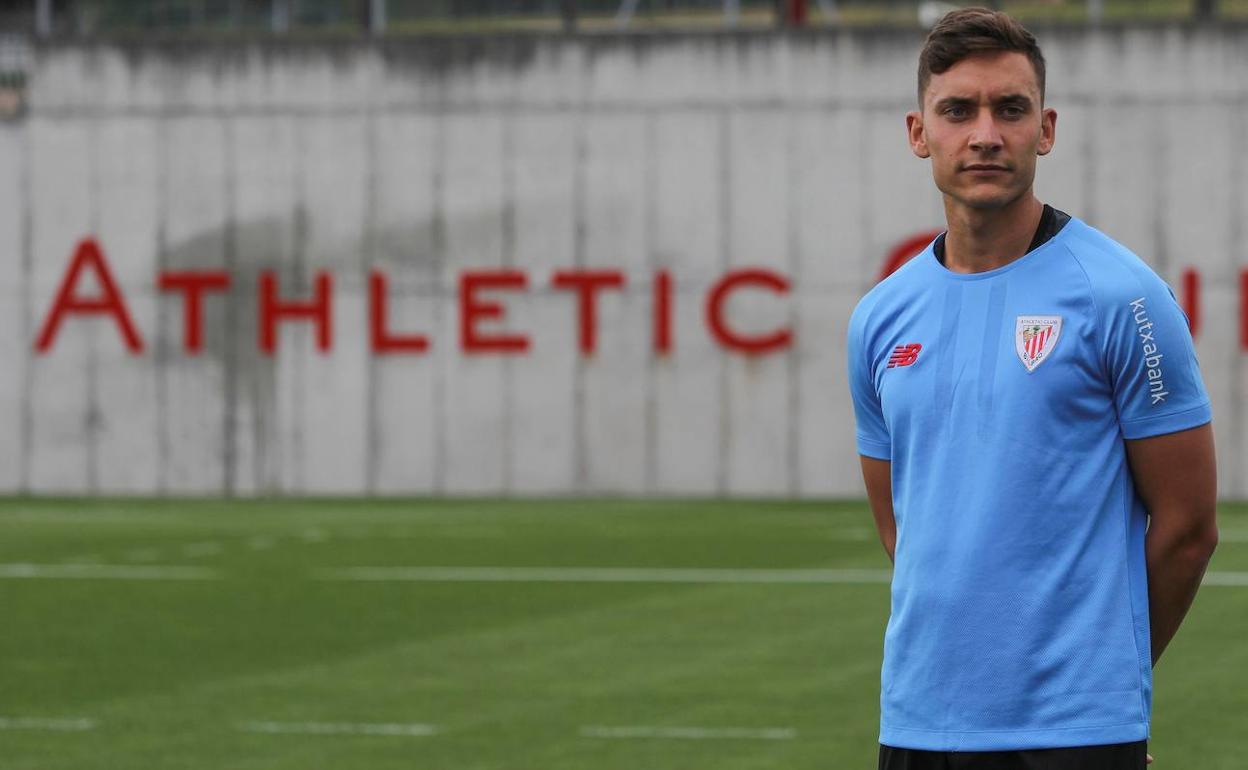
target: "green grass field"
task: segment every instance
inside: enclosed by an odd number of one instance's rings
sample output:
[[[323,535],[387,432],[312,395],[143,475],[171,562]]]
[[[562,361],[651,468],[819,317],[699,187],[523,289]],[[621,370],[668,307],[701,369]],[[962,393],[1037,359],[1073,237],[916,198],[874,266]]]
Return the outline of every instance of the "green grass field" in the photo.
[[[874,768],[880,647],[887,610],[886,566],[864,504],[737,501],[284,501],[280,502],[7,500],[0,502],[0,763],[3,770],[419,768],[423,770],[640,770]],[[1240,734],[1248,704],[1248,586],[1208,585],[1158,669],[1152,748],[1159,770],[1243,768]],[[1223,507],[1223,539],[1211,570],[1248,573],[1248,506]],[[544,568],[539,572],[351,572],[360,568]]]

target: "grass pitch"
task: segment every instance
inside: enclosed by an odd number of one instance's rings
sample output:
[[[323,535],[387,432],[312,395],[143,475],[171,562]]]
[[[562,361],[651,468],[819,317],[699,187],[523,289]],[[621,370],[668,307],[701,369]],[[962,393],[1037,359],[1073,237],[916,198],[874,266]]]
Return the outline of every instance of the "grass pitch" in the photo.
[[[89,501],[7,500],[0,502],[0,762],[2,770],[412,768],[435,770],[637,770],[874,768],[879,662],[889,591],[877,572],[888,567],[863,503],[732,501]],[[1242,768],[1241,728],[1248,705],[1248,586],[1207,585],[1157,671],[1152,749],[1158,770]],[[1221,573],[1248,573],[1248,508],[1238,504],[1221,509],[1223,539],[1211,569]],[[344,571],[431,567],[543,568],[541,572],[447,573]],[[851,582],[800,582],[802,576],[843,578]],[[587,568],[572,575],[553,568]]]

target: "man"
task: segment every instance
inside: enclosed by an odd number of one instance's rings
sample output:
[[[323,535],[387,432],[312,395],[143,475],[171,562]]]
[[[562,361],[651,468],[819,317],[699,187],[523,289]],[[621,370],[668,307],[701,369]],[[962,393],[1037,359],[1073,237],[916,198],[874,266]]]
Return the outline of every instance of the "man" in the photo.
[[[1008,16],[980,8],[950,12],[931,30],[919,62],[919,110],[906,115],[910,147],[930,164],[945,204],[947,232],[863,298],[849,323],[849,369],[863,474],[877,529],[894,565],[891,614],[884,639],[879,768],[1048,768],[1106,770],[1145,767],[1151,705],[1151,671],[1192,601],[1216,542],[1216,480],[1210,409],[1184,316],[1167,285],[1134,254],[1083,222],[1039,202],[1032,192],[1036,158],[1054,147],[1056,112],[1044,106],[1045,62],[1033,36]]]

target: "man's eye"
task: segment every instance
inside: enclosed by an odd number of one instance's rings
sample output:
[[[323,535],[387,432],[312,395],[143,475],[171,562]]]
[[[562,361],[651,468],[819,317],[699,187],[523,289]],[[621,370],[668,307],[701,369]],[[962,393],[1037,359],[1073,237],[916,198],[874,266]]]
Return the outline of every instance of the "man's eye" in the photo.
[[[960,106],[952,106],[947,109],[945,114],[949,117],[954,118],[963,118],[969,116],[969,111],[966,107]]]
[[[1001,110],[1002,116],[1013,119],[1022,118],[1026,111],[1020,106],[1006,106]]]

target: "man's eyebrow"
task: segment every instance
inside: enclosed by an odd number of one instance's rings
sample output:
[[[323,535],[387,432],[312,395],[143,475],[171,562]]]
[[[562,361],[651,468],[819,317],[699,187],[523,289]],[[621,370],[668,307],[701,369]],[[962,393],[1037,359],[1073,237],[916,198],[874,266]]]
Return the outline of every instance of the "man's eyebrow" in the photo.
[[[994,105],[1001,106],[1019,106],[1029,108],[1033,105],[1031,97],[1022,93],[1005,94],[993,100]],[[962,96],[950,96],[938,100],[935,105],[936,109],[946,109],[951,107],[972,106],[978,103],[974,98]]]
[[[1018,94],[1007,94],[994,101],[999,105],[1014,105],[1028,107],[1032,106],[1032,99],[1026,94],[1016,93]]]

